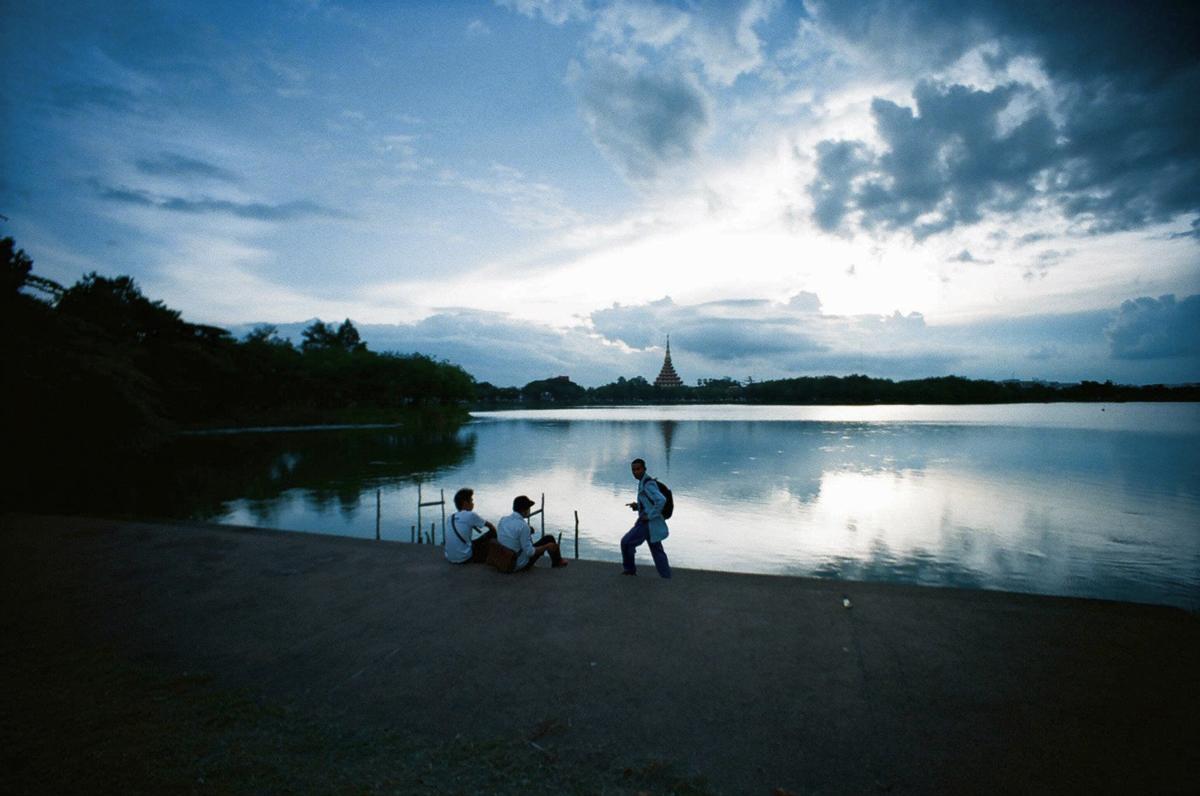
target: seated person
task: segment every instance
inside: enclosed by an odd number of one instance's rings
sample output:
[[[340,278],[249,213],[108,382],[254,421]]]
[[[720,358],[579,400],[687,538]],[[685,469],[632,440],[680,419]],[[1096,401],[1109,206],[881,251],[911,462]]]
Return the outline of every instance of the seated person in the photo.
[[[457,510],[450,518],[452,532],[445,535],[445,559],[451,563],[457,564],[485,561],[488,542],[497,536],[496,526],[484,519],[474,511],[473,489],[464,488],[457,491],[454,497],[454,503]],[[489,529],[472,541],[472,532],[484,528]]]
[[[549,553],[553,567],[565,567],[568,563],[561,555],[558,544],[551,536],[543,536],[535,542],[531,540],[532,530],[527,521],[534,502],[526,496],[522,495],[515,498],[513,502],[513,513],[502,518],[499,523],[497,536],[499,543],[518,554],[513,571],[519,571],[529,568],[545,553]]]

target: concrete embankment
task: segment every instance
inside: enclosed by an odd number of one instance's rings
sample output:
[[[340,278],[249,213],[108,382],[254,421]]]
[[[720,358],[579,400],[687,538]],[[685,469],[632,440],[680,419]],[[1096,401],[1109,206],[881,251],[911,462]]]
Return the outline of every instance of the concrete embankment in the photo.
[[[604,778],[604,769],[663,763],[700,788],[725,793],[848,793],[1187,792],[1200,780],[1200,619],[1179,609],[1024,595],[678,570],[671,582],[657,579],[647,561],[637,578],[621,577],[615,564],[582,561],[505,577],[484,566],[451,567],[436,548],[208,525],[6,516],[2,525],[6,689],[47,690],[73,677],[74,697],[38,693],[6,696],[4,739],[12,786],[32,791],[49,776],[41,760],[72,759],[85,777],[91,738],[38,702],[83,700],[96,655],[147,671],[202,673],[209,684],[366,732],[401,732],[441,749],[507,738],[513,751]],[[455,773],[405,780],[403,770],[381,788],[350,782],[358,790],[472,792],[485,786],[451,785]],[[106,789],[86,780],[80,790]]]

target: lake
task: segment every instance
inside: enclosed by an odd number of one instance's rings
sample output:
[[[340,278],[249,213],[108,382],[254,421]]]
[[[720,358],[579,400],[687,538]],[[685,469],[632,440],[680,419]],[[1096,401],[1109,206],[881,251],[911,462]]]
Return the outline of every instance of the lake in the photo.
[[[209,434],[182,439],[131,498],[141,512],[231,523],[375,538],[377,489],[383,539],[408,542],[417,521],[418,482],[426,502],[468,485],[476,490],[476,510],[494,521],[508,512],[514,495],[545,496],[544,528],[562,536],[568,554],[574,553],[574,516],[579,512],[579,557],[618,562],[620,537],[633,523],[630,459],[646,458],[650,472],[672,488],[677,506],[666,548],[674,567],[1003,590],[1169,604],[1200,611],[1200,405],[1175,403],[860,407],[678,406],[482,412],[457,431],[423,436],[383,427]],[[441,541],[440,508],[421,509],[424,530],[434,521]],[[638,555],[643,576],[654,573],[644,546]]]

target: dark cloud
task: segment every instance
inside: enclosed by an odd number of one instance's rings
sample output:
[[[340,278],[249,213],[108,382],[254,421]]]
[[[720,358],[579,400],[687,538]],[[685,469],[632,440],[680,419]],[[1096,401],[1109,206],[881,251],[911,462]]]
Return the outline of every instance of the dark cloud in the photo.
[[[649,304],[630,306],[617,305],[593,312],[590,316],[595,330],[607,338],[637,348],[663,345],[668,334],[672,335],[673,349],[695,352],[714,362],[724,363],[745,358],[799,352],[818,351],[824,349],[796,319],[808,311],[792,311],[764,300],[731,300],[694,305],[678,305],[667,298]]]
[[[116,187],[99,188],[99,194],[103,199],[121,203],[152,207],[158,205],[157,201],[150,196],[147,192]]]
[[[1168,237],[1173,238],[1183,238],[1188,237],[1200,240],[1200,215],[1198,217],[1192,220],[1189,231],[1173,233]]]
[[[938,2],[832,3],[814,5],[818,24],[882,60],[899,59],[925,71],[950,65],[974,46],[989,42],[995,49],[989,61],[999,69],[1016,56],[1032,56],[1040,62],[1054,85],[1056,110],[1052,118],[1032,86],[1010,84],[983,91],[960,85],[920,83],[914,92],[912,109],[878,98],[871,111],[882,146],[868,153],[861,142],[827,141],[816,147],[817,178],[809,185],[815,222],[828,231],[855,224],[869,230],[909,229],[919,238],[978,220],[985,213],[1020,209],[1036,199],[1049,202],[1084,230],[1095,233],[1134,229],[1200,212],[1200,111],[1194,99],[1200,92],[1200,66],[1194,34],[1200,19],[1196,4],[1149,4],[1103,3],[1082,15],[1068,3]],[[1014,130],[1004,124],[1014,100],[1031,108]]]
[[[871,112],[884,147],[878,152],[869,152],[861,142],[824,141],[817,148],[817,177],[808,188],[814,200],[814,219],[824,230],[839,228],[848,214],[855,213],[858,223],[866,229],[911,229],[918,238],[980,220],[985,212],[1017,210],[1036,195],[1038,175],[1053,162],[1057,144],[1054,126],[1045,112],[1035,112],[1011,129],[1005,129],[999,119],[1020,91],[1013,84],[982,92],[971,88],[920,83],[913,93],[917,111],[880,98],[872,101]]]
[[[997,38],[1006,45],[1003,51],[991,58],[999,65],[1014,53],[1037,53],[1051,74],[1075,77],[1131,73],[1152,82],[1196,63],[1195,31],[1200,27],[1200,10],[1195,4],[1163,0],[1134,4],[1118,0],[1099,0],[1088,4],[1085,14],[1074,4],[1045,3],[1040,0],[891,0],[884,2],[842,2],[838,0],[812,0],[807,4],[823,27],[837,32],[845,39],[886,59],[901,50],[920,53],[927,64],[938,68],[952,63],[982,39]]]
[[[950,258],[950,261],[955,262],[967,263],[990,264],[994,261],[990,260],[985,260],[977,258],[967,249],[963,249],[957,254]]]
[[[834,231],[842,225],[843,220],[852,207],[855,191],[852,182],[870,166],[871,158],[862,142],[826,140],[819,143],[816,149],[817,178],[810,184],[809,190],[814,202],[813,220],[825,231]]]
[[[1061,358],[1063,355],[1059,348],[1051,344],[1046,344],[1040,346],[1034,350],[1029,352],[1028,358],[1037,361],[1046,361]]]
[[[242,218],[265,221],[287,221],[313,217],[344,218],[348,215],[341,211],[329,208],[308,200],[299,200],[275,204],[256,202],[241,202],[203,197],[195,199],[157,195],[143,190],[120,187],[108,187],[96,185],[101,198],[110,201],[190,214],[202,214],[223,213]]]
[[[643,182],[654,179],[664,166],[688,160],[696,154],[711,125],[708,99],[695,80],[682,72],[654,73],[637,72],[613,61],[597,61],[590,64],[586,72],[576,69],[573,80],[580,95],[584,117],[598,146],[618,165],[630,181]]]
[[[198,177],[231,182],[236,182],[239,178],[235,173],[207,162],[170,152],[163,152],[152,158],[138,159],[135,164],[142,173],[154,176]]]
[[[1200,355],[1200,294],[1191,295],[1178,302],[1172,293],[1158,298],[1142,297],[1123,302],[1106,330],[1112,356],[1117,359],[1137,360]]]

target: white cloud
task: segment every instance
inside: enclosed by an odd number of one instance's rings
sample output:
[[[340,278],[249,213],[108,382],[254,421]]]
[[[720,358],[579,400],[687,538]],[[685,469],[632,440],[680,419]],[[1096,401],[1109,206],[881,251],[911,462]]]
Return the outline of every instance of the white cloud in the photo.
[[[264,278],[257,273],[273,256],[272,251],[220,237],[195,235],[173,241],[171,251],[162,253],[164,259],[153,276],[144,280],[143,289],[149,295],[182,312],[186,321],[224,324],[228,318],[245,317],[248,302],[252,302],[256,319],[261,322],[282,323],[313,315],[342,318],[358,314],[362,308],[356,300],[332,301],[315,296],[309,292]]]
[[[494,200],[492,206],[495,211],[516,227],[529,230],[554,230],[578,223],[581,219],[580,215],[567,206],[561,190],[549,184],[529,179],[519,170],[503,164],[493,164],[487,175],[480,177],[466,177],[449,172],[443,173],[443,181],[457,185]]]
[[[562,25],[569,21],[585,19],[590,15],[583,0],[496,0],[498,6],[512,9],[530,18],[541,17],[551,24]]]

